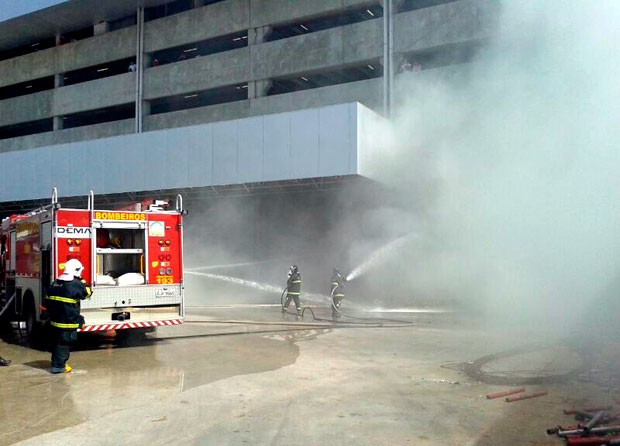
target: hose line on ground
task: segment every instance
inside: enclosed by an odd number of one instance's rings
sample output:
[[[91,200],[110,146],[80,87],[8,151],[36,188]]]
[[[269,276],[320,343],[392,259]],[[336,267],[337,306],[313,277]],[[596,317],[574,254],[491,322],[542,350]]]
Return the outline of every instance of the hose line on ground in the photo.
[[[303,319],[306,311],[311,313],[313,321],[328,322],[328,323],[337,324],[345,326],[359,326],[380,327],[385,326],[384,322],[396,323],[402,326],[409,326],[414,325],[413,322],[409,321],[381,318],[365,318],[350,316],[343,313],[337,308],[333,302],[333,298],[331,298],[331,307],[335,309],[339,314],[345,317],[362,321],[370,321],[368,322],[360,322],[344,321],[336,319],[320,318],[316,316],[313,309],[308,306],[302,307],[301,314],[289,312],[284,306],[284,296],[289,287],[285,287],[281,295],[281,304],[283,313],[295,316]]]

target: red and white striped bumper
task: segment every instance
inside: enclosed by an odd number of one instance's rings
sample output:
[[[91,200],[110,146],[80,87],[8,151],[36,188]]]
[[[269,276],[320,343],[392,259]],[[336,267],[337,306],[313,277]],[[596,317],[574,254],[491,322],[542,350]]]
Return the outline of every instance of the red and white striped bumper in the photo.
[[[154,321],[132,322],[126,322],[110,324],[92,325],[86,325],[77,331],[84,332],[88,332],[103,331],[138,328],[144,328],[162,326],[170,326],[182,324],[182,319],[174,319],[170,320]]]

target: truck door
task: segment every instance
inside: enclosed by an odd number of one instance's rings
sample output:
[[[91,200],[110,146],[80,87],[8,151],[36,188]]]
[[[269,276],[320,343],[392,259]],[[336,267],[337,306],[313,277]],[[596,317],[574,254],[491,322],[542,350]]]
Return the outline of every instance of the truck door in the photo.
[[[113,222],[102,222],[94,227],[96,244],[96,250],[94,282],[97,286],[112,285],[141,285],[145,283],[147,273],[145,265],[146,243],[146,222],[123,223]]]

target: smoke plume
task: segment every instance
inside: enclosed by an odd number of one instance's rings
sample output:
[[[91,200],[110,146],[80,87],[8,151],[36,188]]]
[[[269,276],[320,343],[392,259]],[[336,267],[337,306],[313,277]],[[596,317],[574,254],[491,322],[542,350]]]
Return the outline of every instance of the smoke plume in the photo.
[[[399,195],[400,233],[394,230],[394,208],[373,211],[384,212],[385,236],[394,238],[411,231],[419,235],[404,247],[396,261],[376,273],[375,282],[395,273],[410,291],[409,300],[455,300],[501,323],[546,324],[567,330],[575,320],[599,305],[597,300],[619,273],[620,235],[620,130],[618,126],[620,106],[620,62],[617,56],[620,42],[620,2],[573,0],[563,2],[523,0],[502,2],[496,33],[470,64],[399,74],[397,97],[403,98],[388,131],[379,130],[383,141],[390,141],[371,176],[392,188]]]

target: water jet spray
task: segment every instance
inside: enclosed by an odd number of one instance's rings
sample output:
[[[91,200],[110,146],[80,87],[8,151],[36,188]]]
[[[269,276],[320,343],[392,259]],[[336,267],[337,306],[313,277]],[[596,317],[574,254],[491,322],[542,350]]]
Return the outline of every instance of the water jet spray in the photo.
[[[209,273],[204,273],[193,271],[188,271],[184,271],[189,274],[207,277],[213,279],[220,280],[228,282],[257,289],[263,291],[279,293],[281,292],[281,288],[271,285],[242,279],[228,276],[220,275]]]
[[[388,243],[372,253],[369,258],[357,267],[352,270],[346,277],[346,281],[349,282],[355,279],[379,262],[384,260],[391,254],[392,254],[399,249],[411,238],[418,235],[414,233],[410,233]]]

